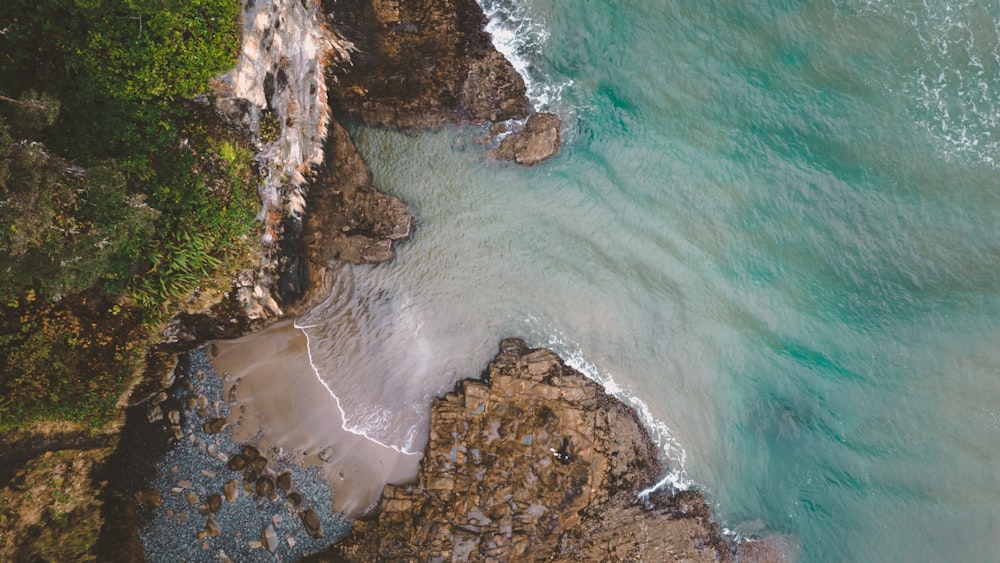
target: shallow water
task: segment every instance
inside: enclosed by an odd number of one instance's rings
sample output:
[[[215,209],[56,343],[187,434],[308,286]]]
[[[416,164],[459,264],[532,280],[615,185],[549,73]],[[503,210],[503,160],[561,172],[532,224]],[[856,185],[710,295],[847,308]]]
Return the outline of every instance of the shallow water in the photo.
[[[564,117],[564,151],[553,160],[530,170],[487,162],[473,130],[457,129],[412,135],[360,128],[353,133],[380,187],[408,201],[420,219],[419,229],[390,265],[345,268],[329,301],[298,322],[309,333],[313,362],[340,400],[352,428],[407,450],[423,447],[429,398],[451,388],[455,379],[480,372],[502,337],[516,335],[553,348],[644,410],[675,470],[706,489],[726,527],[766,528],[796,537],[806,561],[1000,561],[1000,486],[995,467],[1000,457],[1000,145],[1000,7],[997,3],[886,1],[786,2],[522,1],[487,5],[495,19],[531,24],[509,37],[532,84],[533,98]]]

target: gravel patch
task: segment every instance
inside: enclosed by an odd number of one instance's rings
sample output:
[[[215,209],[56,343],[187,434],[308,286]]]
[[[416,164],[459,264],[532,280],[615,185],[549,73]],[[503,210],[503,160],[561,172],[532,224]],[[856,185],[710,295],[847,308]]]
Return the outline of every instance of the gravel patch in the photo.
[[[148,485],[160,493],[159,506],[140,506],[140,535],[148,561],[292,561],[324,549],[350,532],[351,524],[332,510],[330,488],[315,467],[304,469],[279,452],[261,451],[260,456],[266,458],[266,465],[242,444],[234,443],[224,422],[229,413],[229,406],[222,396],[224,381],[214,373],[204,347],[188,353],[188,360],[179,363],[176,383],[158,405],[149,406],[152,424],[163,424],[174,437],[174,444],[156,467]],[[323,538],[313,537],[307,531],[303,516],[308,510],[318,518]],[[236,480],[236,497],[231,503],[223,489],[224,484]],[[279,486],[288,482],[277,478],[287,471],[291,476],[291,487],[287,492]],[[240,460],[247,463],[244,469],[234,470],[229,467],[241,465]],[[296,507],[296,494],[301,495],[301,502]],[[263,543],[269,540],[273,553]],[[229,488],[230,497],[234,489],[232,483]]]

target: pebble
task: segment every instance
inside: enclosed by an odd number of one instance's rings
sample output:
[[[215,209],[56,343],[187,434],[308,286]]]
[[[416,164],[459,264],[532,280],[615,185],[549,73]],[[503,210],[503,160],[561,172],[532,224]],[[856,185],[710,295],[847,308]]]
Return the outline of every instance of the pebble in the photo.
[[[216,514],[221,508],[222,498],[219,493],[213,493],[207,497],[206,502],[210,511]]]
[[[285,471],[280,474],[276,479],[275,483],[277,487],[283,491],[288,492],[291,488],[292,483],[291,476],[291,472]]]
[[[224,418],[213,418],[205,423],[203,426],[203,431],[208,434],[218,434],[229,426],[228,421]]]
[[[179,425],[181,421],[180,418],[180,412],[175,409],[168,412],[168,417],[171,423],[175,425]]]
[[[217,473],[207,470],[201,470],[200,472],[201,474],[206,477],[211,479],[215,477]]]
[[[165,392],[161,391],[151,399],[151,404],[155,406],[159,405],[164,402],[167,398],[167,394]]]
[[[231,503],[238,499],[239,495],[239,489],[237,480],[233,479],[234,480],[227,481],[223,486],[223,492],[225,496],[227,501]]]
[[[163,413],[161,407],[157,406],[152,406],[147,413],[147,419],[151,424],[163,419]]]
[[[191,480],[182,480],[177,483],[177,486],[186,489],[190,489],[194,486]]]
[[[273,480],[267,476],[262,476],[256,482],[256,491],[259,496],[264,497],[269,497],[274,492],[275,488]]]
[[[227,467],[231,470],[236,471],[240,471],[246,467],[246,458],[239,454],[236,454],[230,458]]]
[[[210,537],[215,538],[221,533],[221,529],[217,522],[212,518],[210,518],[207,523],[205,528],[208,533]]]
[[[262,543],[267,550],[273,553],[277,550],[277,535],[273,526],[269,525],[262,532]]]
[[[250,462],[250,466],[259,474],[263,474],[267,466],[267,459],[263,457],[258,457]]]

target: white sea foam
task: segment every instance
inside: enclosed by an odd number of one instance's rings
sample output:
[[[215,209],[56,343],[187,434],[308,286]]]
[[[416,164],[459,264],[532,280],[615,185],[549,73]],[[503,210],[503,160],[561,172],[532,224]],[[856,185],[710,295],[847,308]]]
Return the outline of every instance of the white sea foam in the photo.
[[[913,24],[923,50],[919,68],[911,74],[902,91],[914,101],[911,111],[919,125],[930,133],[942,154],[950,160],[985,163],[994,168],[1000,167],[1000,103],[996,85],[1000,77],[997,71],[1000,55],[1000,19],[989,10],[983,11],[975,1],[941,3],[925,3],[920,7],[906,9],[907,19]]]
[[[554,110],[561,98],[564,90],[572,85],[572,81],[558,81],[544,71],[537,62],[550,35],[541,19],[530,12],[530,6],[526,1],[498,0],[478,0],[488,20],[485,30],[491,34],[495,48],[504,55],[525,81],[528,98],[537,110]]]
[[[293,325],[305,335],[307,342],[307,347],[306,347],[310,365],[317,378],[327,391],[334,399],[341,415],[342,423],[342,429],[346,431],[363,437],[379,445],[393,450],[405,455],[421,455],[421,452],[413,452],[395,445],[382,442],[371,435],[370,429],[354,425],[348,423],[348,416],[342,406],[340,399],[323,378],[319,369],[314,362],[312,351],[312,346],[308,330],[309,326],[300,326],[297,322]],[[407,436],[407,443],[412,443],[414,429]]]

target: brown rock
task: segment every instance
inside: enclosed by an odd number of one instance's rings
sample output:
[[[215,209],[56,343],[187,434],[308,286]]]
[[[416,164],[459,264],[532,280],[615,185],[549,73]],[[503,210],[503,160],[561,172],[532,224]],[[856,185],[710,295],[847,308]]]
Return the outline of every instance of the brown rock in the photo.
[[[256,482],[256,493],[260,496],[266,498],[270,496],[275,490],[274,482],[270,476],[260,476]]]
[[[410,0],[406,2],[366,1],[337,4],[331,15],[359,50],[352,57],[352,66],[344,70],[330,85],[331,99],[344,111],[368,124],[401,128],[437,127],[449,122],[469,121],[479,123],[525,117],[530,107],[522,78],[494,48],[489,35],[483,30],[486,20],[480,7],[474,0]]]
[[[162,497],[160,491],[153,489],[142,489],[134,492],[134,498],[139,505],[148,508],[156,508],[161,505]]]
[[[214,518],[210,518],[206,524],[205,530],[210,537],[214,538],[219,536],[221,532],[221,528]]]
[[[226,419],[222,418],[213,418],[206,422],[203,426],[203,430],[208,434],[216,434],[222,432],[229,425]]]
[[[223,488],[223,493],[227,501],[231,503],[236,501],[239,496],[239,486],[237,480],[233,479],[224,483]]]
[[[302,497],[300,493],[296,492],[292,492],[287,495],[288,500],[292,503],[293,506],[299,506],[302,502]]]
[[[314,538],[323,538],[324,536],[321,526],[321,522],[319,517],[315,510],[311,509],[308,509],[301,514],[302,520],[308,534]]]
[[[532,166],[550,158],[558,152],[561,146],[561,121],[557,115],[550,113],[534,113],[527,121],[523,128],[510,134],[502,139],[499,146],[489,153],[491,157],[498,160],[513,161],[524,166]]]
[[[246,467],[247,463],[246,458],[239,454],[237,454],[228,460],[227,466],[230,470],[237,471],[241,471]]]
[[[213,493],[206,498],[206,503],[209,509],[213,513],[217,513],[221,508],[221,504],[222,498],[219,493]]]
[[[566,365],[549,350],[531,350],[520,340],[508,339],[486,371],[488,386],[478,381],[461,381],[454,392],[434,402],[430,435],[416,485],[386,487],[373,519],[356,522],[352,536],[331,548],[331,559],[348,561],[445,559],[550,560],[553,556],[566,561],[734,561],[734,554],[711,519],[709,507],[698,491],[651,494],[647,505],[635,503],[637,493],[655,482],[662,473],[657,450],[634,412],[593,382]]]
[[[255,459],[261,456],[260,451],[255,447],[251,445],[246,445],[241,449],[241,454],[245,459],[250,460]]]
[[[287,493],[291,489],[292,483],[291,474],[288,470],[278,475],[275,481],[276,487]]]
[[[268,460],[263,457],[258,457],[249,461],[249,465],[259,474],[263,474],[266,468]]]
[[[303,237],[312,267],[327,267],[339,260],[358,264],[383,262],[392,258],[394,244],[409,237],[414,227],[414,220],[405,203],[374,188],[370,170],[356,150],[346,130],[336,122],[331,122],[326,151],[327,170],[318,178],[309,193],[309,207],[315,210],[306,222]],[[318,282],[315,290],[325,297],[327,293],[322,287],[323,275],[313,272],[310,277]]]

